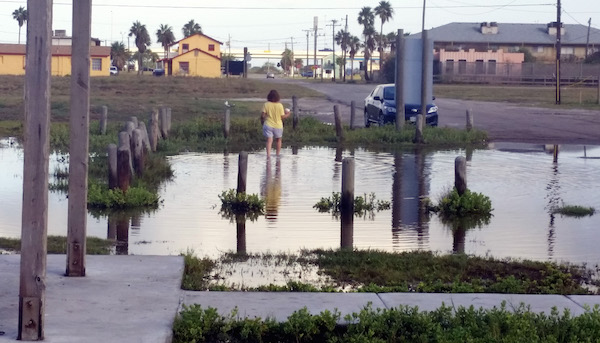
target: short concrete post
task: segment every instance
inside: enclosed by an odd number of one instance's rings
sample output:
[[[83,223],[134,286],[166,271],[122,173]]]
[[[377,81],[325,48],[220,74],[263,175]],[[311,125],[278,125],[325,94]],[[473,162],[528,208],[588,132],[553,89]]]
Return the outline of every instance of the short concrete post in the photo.
[[[149,141],[151,149],[151,151],[156,152],[157,148],[158,141],[160,133],[159,128],[159,120],[158,122],[159,113],[157,108],[154,108],[151,114],[150,120]]]
[[[295,130],[297,127],[299,120],[298,105],[298,101],[297,96],[293,95],[292,98],[293,124],[293,129]]]
[[[340,203],[341,233],[341,248],[346,249],[352,249],[353,245],[353,229],[354,207],[354,172],[355,162],[353,157],[343,158],[342,165],[342,189]]]
[[[350,130],[354,130],[355,128],[355,101],[351,101],[350,110]]]
[[[167,109],[166,107],[162,107],[160,108],[160,112],[159,123],[160,133],[163,139],[168,139],[168,118]]]
[[[224,137],[227,139],[229,137],[230,127],[230,106],[227,102],[225,105],[224,124],[223,131]]]
[[[118,182],[117,159],[117,144],[109,144],[107,149],[108,157],[108,181],[109,189],[114,189],[118,187]]]
[[[105,135],[106,133],[107,126],[108,112],[108,107],[104,105],[103,107],[102,105],[102,110],[101,117],[99,123],[99,134],[101,135]]]
[[[420,114],[416,116],[416,125],[415,136],[413,142],[419,144],[420,144],[424,143],[423,130],[423,126],[424,116]]]
[[[138,177],[143,175],[144,169],[144,160],[143,139],[143,135],[140,129],[134,129],[132,135],[132,143],[133,151],[132,149],[133,160],[133,164],[135,172]]]
[[[134,128],[138,128],[139,124],[138,118],[135,116],[131,116],[129,120],[131,122],[134,124]]]
[[[142,133],[142,140],[143,147],[146,152],[151,151],[151,146],[149,140],[149,136],[147,128],[144,122],[142,121],[140,121],[138,127],[138,128]]]
[[[241,151],[239,155],[238,171],[237,188],[237,193],[245,193],[246,191],[247,170],[248,162],[248,154],[249,153]]]
[[[171,126],[172,120],[172,111],[171,107],[167,107],[167,125],[167,134],[170,133]]]
[[[343,128],[342,124],[341,115],[339,111],[339,107],[338,105],[334,105],[334,116],[335,122],[336,136],[338,140],[339,141],[343,140]]]
[[[117,164],[118,182],[118,186],[123,192],[127,192],[131,181],[130,155],[128,146],[120,145],[117,152]]]
[[[463,195],[467,188],[466,162],[466,158],[462,156],[458,156],[455,160],[455,187],[459,195]]]
[[[471,131],[473,128],[473,114],[471,109],[467,109],[466,114],[466,129],[467,131]]]
[[[131,150],[131,136],[128,132],[124,131],[119,132],[118,141],[118,149],[119,151],[122,147],[126,148],[129,155],[128,160],[130,167],[130,173],[134,172],[133,171],[133,168]]]

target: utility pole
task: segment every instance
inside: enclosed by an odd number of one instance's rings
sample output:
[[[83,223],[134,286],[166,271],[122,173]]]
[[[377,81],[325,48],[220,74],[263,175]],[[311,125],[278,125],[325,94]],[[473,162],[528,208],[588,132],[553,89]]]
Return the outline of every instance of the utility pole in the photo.
[[[316,68],[317,62],[316,53],[317,49],[318,23],[318,18],[316,15],[314,18],[314,60],[313,60],[315,68],[315,72],[313,74],[313,78],[316,78]],[[322,68],[321,71],[322,73]]]
[[[561,104],[561,92],[560,88],[561,80],[560,66],[561,50],[561,27],[562,29],[561,20],[561,4],[560,0],[557,0],[557,7],[556,40],[556,102],[557,106]]]
[[[335,20],[331,20],[332,24],[327,26],[331,26],[332,28],[332,43],[333,47],[332,51],[333,55],[333,77],[332,81],[335,82],[336,80],[336,65],[335,46],[335,29],[337,21],[337,20],[333,19]]]
[[[346,15],[345,20],[344,36],[345,44],[346,49],[344,50],[343,55],[343,82],[347,81],[346,80],[346,51],[348,47],[349,39],[350,38],[348,32],[348,15]]]
[[[589,18],[588,23],[588,27],[586,43],[585,52],[585,57],[583,58],[587,58],[588,57],[589,45],[590,30],[591,24],[591,18]]]
[[[295,67],[294,54],[293,37],[289,37],[291,38],[291,50],[292,48],[291,61],[292,65],[291,66],[291,73],[292,79],[294,76],[294,65]]]
[[[309,65],[309,35],[311,31],[309,28],[308,30],[304,30],[302,31],[306,32],[307,45],[306,52],[306,67],[310,66]],[[306,71],[306,68],[305,69]]]

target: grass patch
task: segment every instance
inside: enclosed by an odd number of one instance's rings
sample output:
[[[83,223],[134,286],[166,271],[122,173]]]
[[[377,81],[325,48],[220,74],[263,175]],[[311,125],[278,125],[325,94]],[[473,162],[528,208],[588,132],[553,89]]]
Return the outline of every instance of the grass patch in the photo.
[[[173,323],[173,342],[341,342],[443,342],[452,343],[475,342],[502,342],[509,343],[532,342],[589,342],[600,336],[600,307],[596,306],[582,315],[574,317],[566,310],[561,314],[555,307],[549,315],[533,312],[523,304],[516,308],[508,310],[505,302],[500,307],[487,310],[443,305],[434,311],[420,311],[417,307],[405,306],[388,309],[373,309],[370,304],[359,311],[346,315],[342,321],[340,311],[324,311],[318,314],[310,314],[306,307],[294,312],[283,322],[278,322],[273,319],[246,318],[239,315],[237,308],[227,315],[221,315],[214,307],[203,308],[199,305],[184,306]]]
[[[566,216],[575,217],[579,218],[580,217],[591,216],[595,213],[595,209],[592,207],[588,207],[573,205],[564,205],[566,206],[559,207],[552,210],[552,213],[556,214],[560,214]]]
[[[158,195],[144,188],[138,187],[130,187],[125,193],[120,189],[108,189],[108,187],[91,181],[88,185],[88,207],[100,209],[120,209],[143,208],[157,208],[160,202],[160,199]]]
[[[110,254],[114,246],[114,241],[102,239],[94,237],[86,237],[86,254],[91,255],[106,255]],[[67,237],[61,236],[47,236],[47,254],[67,254]],[[21,239],[4,238],[0,237],[0,248],[12,252],[20,252],[21,248]]]
[[[256,194],[238,193],[234,188],[227,191],[224,191],[218,196],[222,203],[220,213],[225,218],[232,219],[236,216],[244,216],[250,220],[254,220],[264,213],[265,201]]]
[[[367,250],[324,250],[318,249],[304,252],[299,256],[254,256],[230,254],[216,260],[200,259],[192,255],[186,255],[186,274],[193,272],[197,274],[188,276],[194,280],[202,280],[197,290],[211,289],[216,290],[332,291],[385,292],[464,293],[509,293],[532,294],[593,294],[587,286],[598,286],[599,282],[593,278],[592,272],[583,267],[546,262],[502,260],[461,255],[440,255],[429,252],[413,252],[395,253]],[[229,275],[237,275],[241,271],[223,266],[252,258],[266,259],[275,258],[275,263],[265,263],[263,269],[255,268],[251,271],[257,274],[283,266],[279,273],[294,274],[293,265],[318,267],[317,274],[328,279],[324,282],[318,281],[306,281],[289,279],[282,285],[261,285],[254,287],[241,287],[227,286],[227,282],[221,282]],[[209,265],[210,268],[188,268],[188,266]],[[210,280],[218,280],[216,284]],[[217,289],[212,287],[218,283]]]
[[[207,258],[200,259],[195,256],[194,255],[193,251],[188,251],[184,256],[184,273],[181,287],[185,290],[207,290],[209,282],[208,276],[215,266],[215,262]]]
[[[366,194],[365,192],[364,196],[356,196],[354,199],[354,212],[356,216],[364,217],[368,214],[372,216],[376,210],[377,212],[390,209],[390,201],[376,200],[375,193]],[[331,197],[326,198],[322,198],[312,207],[321,212],[331,212],[334,217],[339,216],[340,212],[341,196],[341,192],[333,192]]]

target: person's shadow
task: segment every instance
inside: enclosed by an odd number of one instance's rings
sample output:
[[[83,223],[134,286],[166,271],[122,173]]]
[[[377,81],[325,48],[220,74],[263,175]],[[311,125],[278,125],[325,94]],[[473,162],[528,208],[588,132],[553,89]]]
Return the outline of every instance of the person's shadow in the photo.
[[[264,176],[261,183],[261,194],[265,200],[265,217],[267,221],[274,222],[277,220],[278,210],[280,204],[281,194],[281,160],[279,157],[275,157],[275,171],[273,174],[271,157],[268,157],[266,161],[266,167]]]

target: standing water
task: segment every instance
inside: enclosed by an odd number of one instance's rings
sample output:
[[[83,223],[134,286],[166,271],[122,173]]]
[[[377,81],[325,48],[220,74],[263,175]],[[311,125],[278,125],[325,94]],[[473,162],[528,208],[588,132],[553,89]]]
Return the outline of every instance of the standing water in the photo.
[[[550,214],[555,206],[580,205],[600,209],[600,147],[561,146],[557,162],[553,162],[553,153],[541,145],[497,144],[492,148],[470,151],[463,150],[380,152],[309,147],[296,150],[284,149],[281,157],[267,158],[264,151],[250,154],[248,160],[247,193],[260,195],[266,201],[266,214],[253,221],[237,222],[221,215],[219,193],[236,188],[238,154],[184,154],[169,158],[176,177],[160,189],[161,204],[158,210],[136,216],[96,217],[88,215],[88,235],[122,241],[116,253],[142,255],[173,255],[192,250],[198,255],[215,257],[225,251],[254,252],[295,252],[303,248],[336,248],[340,246],[340,220],[328,213],[320,213],[313,207],[320,199],[341,191],[342,158],[353,156],[355,160],[355,196],[374,193],[377,200],[390,201],[390,209],[354,218],[354,248],[391,251],[430,250],[442,253],[461,252],[483,256],[600,264],[600,251],[595,247],[600,235],[600,215],[574,218]],[[490,197],[494,211],[489,223],[473,228],[454,228],[442,222],[437,215],[429,215],[419,210],[419,197],[428,197],[436,204],[442,195],[454,185],[454,161],[457,156],[467,156],[467,188]],[[21,225],[23,150],[3,139],[0,144],[0,237],[20,238]],[[68,203],[65,193],[51,192],[49,196],[48,234],[66,236]],[[52,155],[50,172],[58,166],[66,168],[64,157]]]

